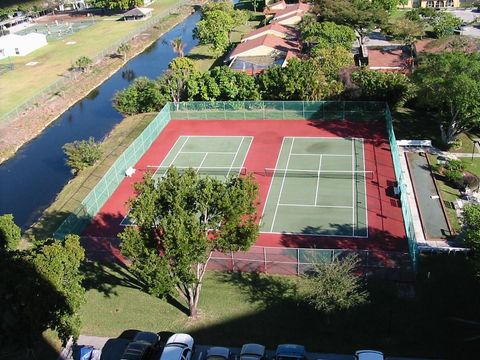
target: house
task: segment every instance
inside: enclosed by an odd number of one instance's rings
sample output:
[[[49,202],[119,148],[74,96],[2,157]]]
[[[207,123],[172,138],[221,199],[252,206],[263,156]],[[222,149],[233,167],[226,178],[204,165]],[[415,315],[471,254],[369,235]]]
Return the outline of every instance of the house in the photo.
[[[293,14],[301,13],[305,14],[305,13],[310,11],[314,7],[310,4],[304,3],[297,3],[295,4],[287,5],[286,7],[282,9],[276,10],[272,13],[274,14],[273,20],[277,20],[286,17],[290,16]]]
[[[465,3],[468,1],[458,0],[407,0],[406,4],[404,5],[399,5],[399,7],[412,8],[420,8],[420,7],[424,8],[428,7],[435,8],[453,8],[460,7],[461,3]]]
[[[38,33],[30,33],[26,35],[11,34],[4,36],[0,37],[0,59],[6,58],[10,56],[24,56],[41,47],[47,45],[46,35]]]
[[[376,47],[367,48],[366,46],[362,46],[359,51],[358,61],[357,65],[362,66],[367,66],[368,69],[383,72],[393,72],[410,73],[413,62],[413,53],[409,47],[401,45],[402,46],[387,46],[378,48]]]
[[[83,10],[90,7],[85,1],[86,0],[65,0],[58,5],[58,10],[60,11],[77,10]]]
[[[268,34],[273,35],[277,37],[282,38],[289,40],[294,40],[298,38],[298,31],[290,27],[284,26],[279,23],[275,22],[257,29],[251,32],[242,38],[242,42],[248,41]]]
[[[229,56],[230,64],[229,66],[234,70],[246,72],[250,74],[256,74],[274,65],[285,66],[288,59],[298,56],[301,47],[297,41],[288,40],[271,34],[266,34],[240,43],[232,52]]]
[[[148,8],[136,7],[132,9],[123,14],[122,20],[134,20],[145,19],[151,16],[151,14],[153,10],[152,8]]]
[[[286,26],[294,26],[299,24],[302,20],[305,13],[301,11],[297,11],[286,16],[280,18],[274,17],[272,21],[273,22]]]
[[[285,9],[287,6],[286,2],[284,0],[280,0],[282,1],[275,2],[269,5],[267,4],[264,10],[265,15],[269,14],[273,14],[277,11]]]

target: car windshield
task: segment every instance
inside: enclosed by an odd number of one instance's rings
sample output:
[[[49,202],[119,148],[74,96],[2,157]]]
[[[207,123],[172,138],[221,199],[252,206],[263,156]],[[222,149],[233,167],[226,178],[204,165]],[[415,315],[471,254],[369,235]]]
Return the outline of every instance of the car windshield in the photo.
[[[209,357],[208,355],[206,359],[211,360],[225,360],[225,357],[217,355],[210,355]]]
[[[186,344],[182,343],[172,342],[174,343],[169,343],[165,346],[177,347],[182,348],[186,348],[187,346]]]

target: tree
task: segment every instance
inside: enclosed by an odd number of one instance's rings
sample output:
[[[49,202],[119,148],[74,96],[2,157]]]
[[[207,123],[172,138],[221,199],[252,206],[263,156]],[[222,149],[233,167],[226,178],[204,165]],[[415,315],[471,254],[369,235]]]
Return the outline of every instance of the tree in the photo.
[[[411,45],[419,38],[425,35],[425,25],[423,21],[417,20],[411,20],[407,18],[395,18],[390,20],[388,24],[384,29],[386,33],[394,37],[403,41],[407,45]]]
[[[91,0],[90,2],[93,6],[101,8],[109,9],[116,10],[114,9],[123,10],[128,10],[137,6],[139,6],[143,5],[143,0]]]
[[[258,193],[257,186],[252,177],[230,177],[223,181],[208,177],[201,178],[193,169],[188,170],[182,175],[174,168],[170,168],[160,180],[156,181],[147,174],[143,181],[135,185],[137,197],[129,201],[130,215],[138,226],[126,228],[120,235],[122,254],[132,261],[131,269],[144,283],[150,294],[157,296],[164,296],[174,291],[188,304],[190,317],[196,317],[202,282],[212,251],[246,251],[255,241],[259,232],[255,203]]]
[[[160,111],[163,106],[169,101],[169,96],[168,92],[164,93],[160,87],[158,81],[152,80],[145,77],[139,77],[126,89],[118,92],[114,95],[113,104],[114,107],[123,114],[128,115],[149,112]]]
[[[158,80],[160,91],[163,94],[170,97],[171,101],[177,104],[186,97],[186,84],[188,80],[196,75],[197,71],[195,64],[190,58],[180,57],[173,60],[169,65],[169,69]]]
[[[397,9],[399,5],[406,5],[407,1],[405,0],[372,0],[372,4],[377,6],[389,12],[391,12]]]
[[[454,15],[448,12],[441,11],[443,12],[436,12],[434,16],[428,20],[433,29],[433,33],[436,38],[441,38],[453,34],[455,29],[459,27],[462,23],[462,20],[458,18]]]
[[[5,214],[0,217],[0,249],[9,250],[16,250],[20,241],[21,235],[21,229],[15,224],[14,219],[12,214]]]
[[[343,311],[351,309],[364,304],[368,301],[368,294],[364,289],[359,279],[354,272],[359,262],[357,258],[352,255],[340,260],[337,258],[330,263],[324,262],[319,262],[315,263],[311,272],[304,277],[305,282],[304,287],[304,297],[316,310],[324,312],[327,316],[337,311]]]
[[[62,342],[66,343],[70,336],[77,340],[79,334],[80,326],[79,310],[84,301],[85,291],[81,285],[82,277],[80,270],[80,266],[84,259],[84,250],[80,244],[78,236],[69,235],[61,242],[50,240],[44,245],[31,250],[0,252],[0,308],[0,342],[2,346],[9,345],[31,350],[41,336],[43,331],[50,329],[57,331]]]
[[[82,72],[86,72],[92,63],[92,60],[89,58],[85,56],[82,56],[76,60],[74,64],[74,68],[81,70]]]
[[[463,224],[462,235],[465,242],[467,246],[470,246],[473,252],[473,262],[478,273],[480,276],[480,205],[468,205],[463,208],[463,212],[462,216]]]
[[[407,76],[401,73],[391,72],[383,73],[366,69],[363,69],[352,74],[352,79],[356,85],[360,88],[362,100],[386,101],[392,109],[400,106],[415,95],[415,88],[413,84]]]
[[[280,100],[297,100],[316,101],[337,96],[343,91],[343,87],[341,83],[335,80],[328,80],[318,61],[314,59],[302,60],[293,58],[289,60],[286,67],[275,66],[268,69],[258,76],[257,80],[261,94],[263,99]]]
[[[171,41],[171,45],[174,52],[176,54],[180,57],[184,57],[184,52],[186,45],[182,40],[182,38],[180,37],[178,37]]]
[[[365,36],[370,32],[376,28],[380,28],[384,26],[387,20],[388,16],[387,12],[370,1],[358,0],[317,0],[314,2],[318,5],[315,8],[321,20],[326,21],[331,21],[341,25],[345,25],[349,26],[355,30],[359,39],[360,44],[363,44]]]
[[[328,48],[322,48],[314,47],[312,51],[312,56],[318,63],[323,72],[328,80],[339,80],[339,74],[342,69],[348,68],[354,65],[354,61],[353,54],[348,50],[342,47]]]
[[[447,144],[453,141],[460,133],[467,131],[480,124],[480,76],[480,57],[479,53],[467,54],[457,51],[452,51],[435,54],[428,54],[420,58],[419,65],[413,76],[415,82],[419,89],[417,97],[418,105],[435,114],[441,131],[442,140]]]
[[[317,48],[331,48],[342,47],[348,50],[350,50],[356,38],[355,32],[350,27],[343,25],[338,25],[332,22],[307,22],[300,27],[300,32],[302,40],[306,42],[311,43]]]
[[[64,152],[67,157],[67,165],[71,167],[72,174],[76,174],[80,171],[94,164],[99,160],[102,154],[100,143],[95,142],[94,138],[91,137],[87,140],[74,141],[74,142],[65,144],[63,147]]]
[[[121,55],[123,59],[123,61],[126,61],[126,58],[131,48],[129,44],[125,43],[123,43],[118,47],[117,52],[117,53]]]

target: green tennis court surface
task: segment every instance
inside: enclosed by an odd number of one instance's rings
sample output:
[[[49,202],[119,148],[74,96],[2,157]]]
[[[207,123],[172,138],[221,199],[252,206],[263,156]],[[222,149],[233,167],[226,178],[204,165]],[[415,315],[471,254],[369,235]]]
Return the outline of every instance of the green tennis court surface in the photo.
[[[153,177],[158,178],[162,177],[171,166],[175,166],[180,172],[192,168],[202,175],[223,179],[230,175],[246,174],[246,170],[243,166],[245,159],[253,139],[253,137],[245,136],[180,136],[167,155],[159,165],[153,164],[147,167],[155,172]],[[127,216],[122,220],[121,225],[126,226],[133,225],[132,220]]]
[[[265,169],[265,174],[273,177],[265,205],[261,227],[261,232],[268,233],[303,234],[321,236],[368,237],[366,187],[366,181],[373,177],[373,172],[365,171],[364,148],[363,139],[326,138],[285,137],[280,152],[275,169]]]

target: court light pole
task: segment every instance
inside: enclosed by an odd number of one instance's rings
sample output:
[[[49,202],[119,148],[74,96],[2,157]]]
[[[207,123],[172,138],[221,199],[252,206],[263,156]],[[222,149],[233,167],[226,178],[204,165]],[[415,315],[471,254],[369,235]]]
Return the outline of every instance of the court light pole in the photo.
[[[471,158],[471,162],[473,162],[474,157],[475,149],[478,144],[480,144],[480,138],[474,138],[473,140],[472,138],[473,144]]]

